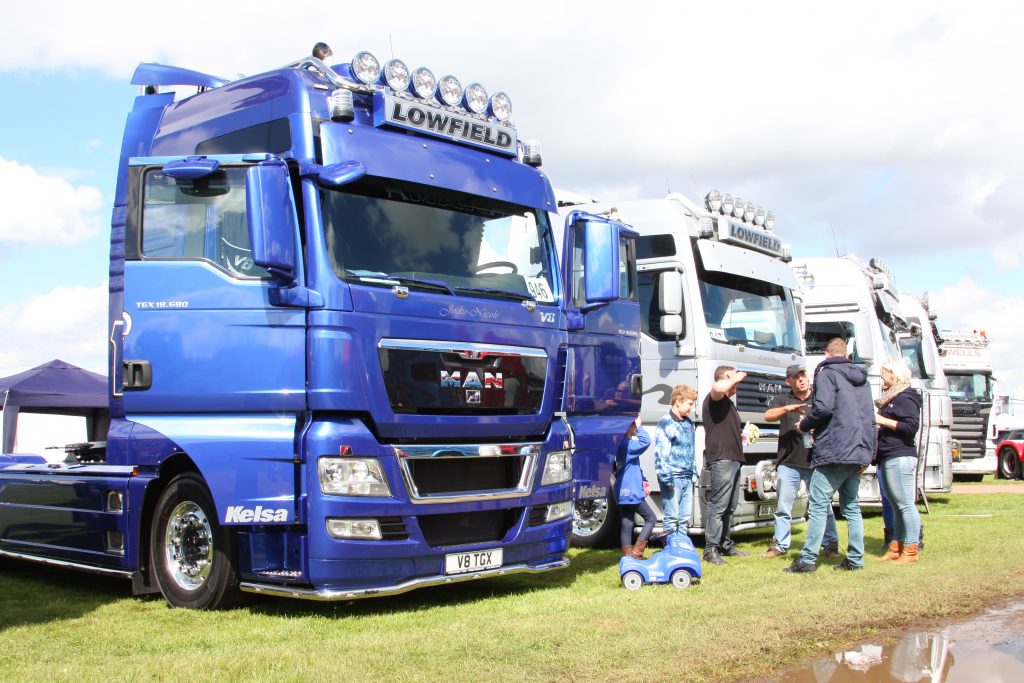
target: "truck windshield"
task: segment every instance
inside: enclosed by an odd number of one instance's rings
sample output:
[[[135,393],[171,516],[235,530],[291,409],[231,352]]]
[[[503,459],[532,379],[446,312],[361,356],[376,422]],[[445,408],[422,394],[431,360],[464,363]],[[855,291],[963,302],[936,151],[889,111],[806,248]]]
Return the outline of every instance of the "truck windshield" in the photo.
[[[543,303],[554,303],[547,213],[482,197],[367,176],[356,183],[322,192],[323,221],[328,252],[335,275],[346,281],[383,286],[403,285],[451,294],[494,298],[533,299]]]
[[[987,374],[981,373],[951,374],[947,372],[947,377],[949,384],[949,393],[951,398],[955,400],[967,400],[987,402],[992,400],[991,378]]]
[[[792,293],[782,286],[726,272],[702,270],[700,277],[700,286],[704,317],[713,340],[723,343],[742,344],[787,353],[800,353],[799,333]]]

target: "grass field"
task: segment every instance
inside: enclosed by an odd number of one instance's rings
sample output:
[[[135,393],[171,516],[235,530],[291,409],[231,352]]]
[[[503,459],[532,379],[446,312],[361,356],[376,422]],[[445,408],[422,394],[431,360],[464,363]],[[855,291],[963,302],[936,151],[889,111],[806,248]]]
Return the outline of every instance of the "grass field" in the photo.
[[[236,610],[208,613],[169,609],[161,598],[131,598],[125,582],[15,562],[0,563],[0,680],[277,680],[474,680],[682,680],[711,681],[755,679],[870,635],[919,620],[960,616],[1007,598],[1024,598],[1024,494],[932,496],[930,515],[924,515],[926,548],[918,565],[896,566],[871,562],[863,572],[834,572],[825,564],[813,575],[788,575],[781,571],[791,558],[768,560],[760,557],[771,531],[741,532],[735,537],[752,557],[731,559],[725,567],[705,566],[704,582],[685,590],[653,585],[631,593],[618,586],[617,551],[573,551],[571,568],[548,574],[465,583],[383,599],[329,605],[261,597]],[[869,551],[881,546],[881,516],[869,510],[865,517]],[[794,544],[803,542],[800,524]]]

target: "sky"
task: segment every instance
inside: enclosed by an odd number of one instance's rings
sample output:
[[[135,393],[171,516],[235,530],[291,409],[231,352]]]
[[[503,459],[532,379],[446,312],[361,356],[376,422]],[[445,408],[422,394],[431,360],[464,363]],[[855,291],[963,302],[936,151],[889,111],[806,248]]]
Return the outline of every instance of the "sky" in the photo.
[[[363,3],[177,2],[172,5],[132,2],[87,3],[42,0],[21,4],[0,23],[0,266],[0,377],[57,358],[105,373],[106,283],[109,223],[122,129],[138,89],[128,83],[138,62],[157,61],[230,78],[275,68],[308,54],[315,41],[326,41],[340,62],[365,49],[384,59],[394,57],[510,94],[520,136],[543,142],[544,168],[555,186],[609,200],[661,197],[674,190],[698,201],[713,188],[773,210],[777,232],[799,258],[850,253],[886,260],[900,290],[927,294],[943,328],[984,329],[991,340],[1000,393],[1024,394],[1024,364],[1016,343],[1024,337],[1024,129],[1024,102],[1018,69],[1024,62],[1024,8],[1012,2],[685,2],[569,2],[463,3],[452,6],[413,2]]]

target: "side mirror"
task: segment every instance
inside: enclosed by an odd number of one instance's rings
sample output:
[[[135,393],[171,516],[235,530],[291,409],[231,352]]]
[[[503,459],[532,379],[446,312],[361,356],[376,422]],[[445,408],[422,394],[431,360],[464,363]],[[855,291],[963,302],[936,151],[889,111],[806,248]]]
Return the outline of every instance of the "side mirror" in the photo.
[[[614,224],[598,221],[583,221],[585,278],[584,295],[588,304],[609,302],[619,298],[619,287],[618,232]]]
[[[659,277],[659,298],[658,305],[661,315],[660,327],[664,333],[678,336],[683,333],[683,326],[682,275],[677,270],[662,272]]]
[[[254,264],[267,270],[282,284],[289,285],[294,282],[296,265],[295,238],[297,227],[297,219],[287,169],[282,163],[251,166],[247,171],[247,217],[250,242]]]

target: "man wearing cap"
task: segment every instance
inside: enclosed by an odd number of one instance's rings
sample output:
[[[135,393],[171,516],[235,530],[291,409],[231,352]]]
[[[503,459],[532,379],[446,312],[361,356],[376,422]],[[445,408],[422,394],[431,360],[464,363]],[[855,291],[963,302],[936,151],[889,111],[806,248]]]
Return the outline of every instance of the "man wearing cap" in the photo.
[[[777,504],[774,533],[769,549],[762,555],[770,559],[786,555],[791,543],[792,510],[801,482],[809,489],[812,472],[810,461],[811,452],[804,435],[796,427],[811,396],[809,379],[802,364],[789,365],[786,371],[786,383],[790,389],[789,393],[774,395],[764,415],[764,421],[780,423],[776,464],[777,484]],[[829,506],[823,545],[828,556],[838,556],[838,537],[833,510]]]

